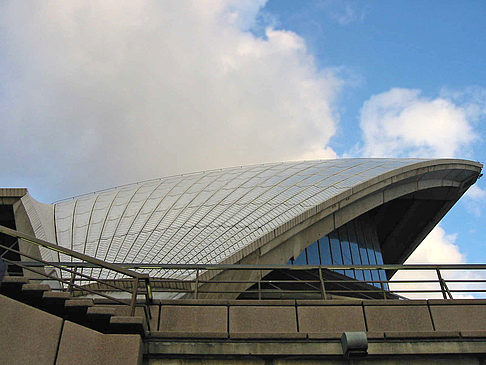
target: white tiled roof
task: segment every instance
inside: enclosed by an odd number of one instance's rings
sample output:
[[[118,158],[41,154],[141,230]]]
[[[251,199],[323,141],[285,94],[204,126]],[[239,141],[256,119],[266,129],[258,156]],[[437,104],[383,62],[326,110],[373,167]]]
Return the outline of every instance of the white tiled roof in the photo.
[[[420,159],[342,159],[334,160],[278,163],[230,168],[163,178],[124,186],[82,196],[56,203],[54,207],[57,244],[111,262],[146,263],[220,263],[256,240],[313,207],[359,184],[393,170],[424,161]],[[68,257],[60,257],[60,261],[68,261]]]

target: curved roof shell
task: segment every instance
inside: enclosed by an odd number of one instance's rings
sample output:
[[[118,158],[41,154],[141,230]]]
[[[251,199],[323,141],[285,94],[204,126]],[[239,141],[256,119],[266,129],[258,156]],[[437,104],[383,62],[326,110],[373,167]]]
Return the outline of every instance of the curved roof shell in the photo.
[[[146,263],[233,263],[277,236],[329,206],[349,197],[370,186],[378,186],[387,180],[391,185],[394,179],[407,179],[409,175],[428,174],[434,179],[454,181],[459,184],[469,179],[475,181],[482,167],[479,163],[461,160],[385,159],[342,159],[314,161],[278,163],[222,169],[162,178],[124,186],[84,195],[56,203],[53,207],[55,239],[59,245],[111,262]],[[37,237],[42,229],[33,227]],[[443,171],[440,176],[431,170]]]

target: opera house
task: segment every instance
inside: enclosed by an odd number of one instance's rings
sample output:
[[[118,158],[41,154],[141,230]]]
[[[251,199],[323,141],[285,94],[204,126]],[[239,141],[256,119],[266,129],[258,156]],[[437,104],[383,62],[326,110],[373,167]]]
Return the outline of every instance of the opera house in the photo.
[[[481,163],[455,159],[340,159],[253,165],[171,176],[109,189],[48,204],[38,202],[23,188],[0,188],[0,254],[7,267],[0,289],[0,321],[2,328],[0,355],[12,363],[65,364],[80,363],[126,364],[285,364],[348,363],[349,359],[369,363],[424,363],[447,361],[455,363],[481,363],[486,357],[486,300],[479,298],[485,293],[484,265],[406,267],[403,263],[472,184],[481,176]],[[395,272],[408,269],[434,274],[406,283],[392,283]],[[470,282],[447,279],[448,272],[470,270]]]

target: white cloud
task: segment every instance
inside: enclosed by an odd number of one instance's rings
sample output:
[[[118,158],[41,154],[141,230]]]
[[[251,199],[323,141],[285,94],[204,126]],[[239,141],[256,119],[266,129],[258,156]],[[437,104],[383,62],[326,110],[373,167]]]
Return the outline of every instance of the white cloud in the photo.
[[[474,119],[480,114],[471,114],[472,103],[465,106],[458,105],[451,100],[441,97],[433,99],[422,97],[419,90],[394,88],[386,92],[373,96],[363,104],[360,116],[360,125],[363,132],[363,139],[362,154],[371,157],[442,157],[467,156],[470,151],[470,144],[478,138],[473,126]]]
[[[476,185],[471,186],[465,194],[462,202],[468,212],[472,214],[476,217],[480,217],[482,214],[482,209],[486,200],[486,191],[480,187],[476,184]]]
[[[466,263],[466,258],[459,248],[456,244],[457,234],[447,234],[442,227],[436,226],[406,261],[405,264],[461,264]],[[435,271],[403,270],[405,271],[398,271],[394,276],[392,280],[439,280]],[[442,278],[446,280],[463,280],[480,279],[485,278],[484,272],[459,270],[441,270]],[[401,283],[390,283],[390,290],[440,290],[440,285],[438,283],[415,283],[411,284]],[[397,293],[412,299],[425,298],[429,299],[436,298],[443,298],[442,293],[438,292],[434,293],[429,292],[419,293]],[[481,289],[484,285],[472,283],[449,283],[448,288],[452,290],[468,290]],[[454,292],[452,294],[455,299],[464,298],[472,298],[478,293]]]
[[[482,200],[486,198],[486,191],[482,189],[478,186],[476,185],[472,185],[468,190],[464,196],[473,200]]]
[[[340,82],[332,71],[317,69],[303,39],[292,32],[267,28],[265,38],[257,37],[248,31],[255,23],[264,1],[174,1],[147,1],[31,2],[0,2],[0,123],[3,132],[0,136],[0,155],[6,157],[2,160],[3,184],[35,186],[34,194],[56,198],[143,179],[181,172],[235,165],[302,158],[307,156],[334,157],[335,153],[327,146],[336,129],[336,117],[331,106]],[[62,195],[40,194],[40,186]]]
[[[331,19],[335,21],[339,24],[345,26],[357,21],[362,21],[365,16],[365,11],[361,2],[354,1],[348,0],[324,0],[319,3],[318,6],[325,9],[328,15]]]

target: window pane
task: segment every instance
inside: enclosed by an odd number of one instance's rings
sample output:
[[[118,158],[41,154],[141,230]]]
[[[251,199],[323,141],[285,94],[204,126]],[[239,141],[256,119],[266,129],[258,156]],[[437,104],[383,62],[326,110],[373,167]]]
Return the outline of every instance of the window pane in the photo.
[[[359,222],[355,222],[355,229],[360,253],[361,261],[363,265],[369,265],[368,255],[365,242],[364,237],[362,230],[362,226]],[[363,273],[366,281],[372,280],[372,278],[370,270],[363,270]]]
[[[306,254],[305,249],[294,261],[294,265],[305,265],[307,263],[306,260]]]
[[[353,223],[352,222],[347,224],[348,238],[352,257],[352,261],[354,265],[362,265],[359,251],[359,247],[357,242],[355,228]],[[364,280],[364,275],[362,270],[355,270],[355,276],[357,280]]]
[[[335,230],[329,234],[331,250],[332,258],[332,263],[338,265],[342,265],[343,261],[341,251],[341,247],[339,239]],[[336,272],[343,274],[344,274],[344,270],[336,270]]]
[[[319,243],[319,247],[322,265],[330,265],[333,263],[332,262],[329,239],[326,235],[318,241]]]
[[[318,246],[317,241],[314,241],[308,248],[307,246],[307,250],[308,264],[313,265],[318,265],[320,264]]]
[[[343,261],[345,265],[352,265],[352,261],[350,247],[348,240],[348,238],[347,231],[345,226],[339,228],[338,232],[341,243],[341,247],[342,251]],[[355,278],[353,270],[345,270],[345,275],[351,277],[351,278]]]

